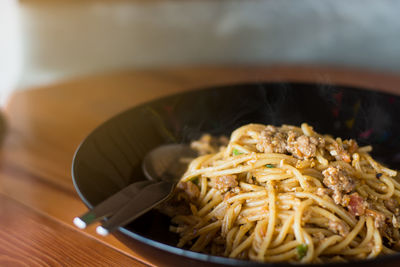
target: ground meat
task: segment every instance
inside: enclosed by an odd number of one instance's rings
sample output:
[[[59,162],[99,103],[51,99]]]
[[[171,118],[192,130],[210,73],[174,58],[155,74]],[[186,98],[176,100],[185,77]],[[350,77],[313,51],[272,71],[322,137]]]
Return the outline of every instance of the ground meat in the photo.
[[[356,216],[360,216],[364,214],[367,207],[367,202],[365,202],[363,198],[357,193],[354,193],[350,195],[350,200],[348,206],[350,213]]]
[[[324,138],[304,135],[292,129],[282,128],[268,125],[261,132],[260,137],[256,145],[256,147],[259,152],[270,153],[275,153],[290,154],[299,159],[306,160],[314,158],[319,148],[326,150],[337,160],[342,160],[349,163],[351,160],[352,154],[356,152],[358,148],[358,145],[356,141],[352,139],[343,141],[338,139],[327,144]]]
[[[349,232],[349,227],[345,222],[341,221],[331,221],[333,220],[329,221],[328,228],[334,232],[339,234],[342,236],[346,236]]]
[[[286,148],[287,140],[286,142],[287,137],[287,134],[281,131],[276,127],[274,126],[268,125],[261,133],[260,138],[256,146],[257,150],[261,152],[268,153],[285,153],[287,152]]]
[[[323,147],[325,144],[325,140],[322,138],[312,137],[300,134],[294,131],[290,131],[286,132],[277,127],[269,125],[261,133],[260,138],[256,146],[257,150],[261,152],[268,153],[288,153],[300,159],[308,159],[312,158],[316,156],[316,152],[318,147]]]
[[[224,175],[216,177],[215,181],[215,185],[216,189],[217,189],[224,192],[228,191],[228,190],[237,186],[238,186],[237,177],[237,175]]]
[[[356,141],[352,139],[348,140],[346,140],[342,143],[340,140],[333,143],[328,146],[327,148],[332,156],[334,156],[336,160],[342,160],[348,163],[350,163],[352,154],[358,149],[358,145]]]
[[[357,142],[353,139],[351,139],[343,141],[343,145],[344,149],[348,151],[350,155],[351,155],[357,151],[358,147],[358,146]]]
[[[324,170],[322,173],[324,177],[323,182],[326,186],[334,191],[333,198],[336,204],[342,204],[343,199],[344,193],[349,193],[354,190],[355,186],[354,180],[349,176],[347,172],[338,166],[334,167],[331,166]]]
[[[180,182],[177,187],[179,189],[185,192],[185,193],[189,198],[189,199],[193,201],[197,199],[199,199],[198,198],[200,194],[199,188],[195,184],[190,181],[186,181],[188,182]]]
[[[344,195],[342,195],[340,200],[338,201],[340,201],[340,205],[342,205],[344,207],[348,207],[350,203],[351,197],[350,199],[350,195],[346,194]]]
[[[289,132],[287,141],[287,151],[291,153],[294,156],[300,159],[309,159],[316,156],[317,148],[318,147],[323,147],[325,143],[324,139],[320,138],[312,137],[304,135],[298,136],[293,132]]]

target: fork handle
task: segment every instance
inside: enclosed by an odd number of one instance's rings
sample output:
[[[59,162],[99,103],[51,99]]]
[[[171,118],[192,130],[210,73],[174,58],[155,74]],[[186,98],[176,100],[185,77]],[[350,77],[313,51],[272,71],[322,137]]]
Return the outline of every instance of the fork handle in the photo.
[[[124,226],[131,221],[137,218],[143,214],[159,204],[168,198],[171,194],[176,184],[168,181],[158,181],[150,184],[141,189],[137,195],[135,196],[126,204],[112,216],[108,220],[104,222],[102,226],[97,229],[97,232],[102,235],[106,235],[110,232],[114,231],[119,227]]]
[[[133,183],[116,193],[97,205],[92,209],[83,214],[79,217],[74,218],[73,222],[77,226],[82,229],[86,228],[86,226],[102,219],[105,217],[115,213],[117,209],[123,206],[146,186],[154,182],[146,180]]]

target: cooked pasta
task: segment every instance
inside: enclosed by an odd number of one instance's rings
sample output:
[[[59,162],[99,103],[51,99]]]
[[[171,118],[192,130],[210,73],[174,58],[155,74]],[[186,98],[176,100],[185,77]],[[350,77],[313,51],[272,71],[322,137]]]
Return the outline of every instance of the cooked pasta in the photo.
[[[372,258],[382,254],[389,254],[400,250],[400,183],[396,172],[376,162],[368,153],[373,149],[369,146],[361,147],[353,140],[346,140],[316,133],[311,126],[304,123],[299,127],[285,125],[278,127],[269,125],[251,124],[240,127],[232,133],[229,141],[218,148],[218,143],[224,142],[207,135],[192,143],[192,147],[200,151],[200,156],[191,161],[186,172],[179,182],[174,198],[170,202],[172,220],[171,231],[178,233],[180,237],[178,246],[209,254],[265,262],[288,262],[315,263]]]

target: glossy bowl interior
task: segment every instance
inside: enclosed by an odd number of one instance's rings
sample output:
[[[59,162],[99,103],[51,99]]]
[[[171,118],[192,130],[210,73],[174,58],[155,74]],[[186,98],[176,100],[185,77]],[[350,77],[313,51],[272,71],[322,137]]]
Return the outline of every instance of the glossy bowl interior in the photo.
[[[355,138],[361,144],[370,144],[374,147],[373,156],[390,167],[400,170],[400,97],[373,91],[328,84],[284,83],[258,83],[256,84],[243,84],[197,90],[174,95],[153,101],[130,109],[107,121],[92,132],[82,143],[78,149],[73,160],[72,175],[76,189],[85,204],[90,208],[131,183],[145,178],[141,170],[141,162],[146,152],[162,144],[174,142],[187,143],[206,132],[216,135],[229,135],[236,128],[248,123],[259,123],[279,125],[284,124],[300,125],[304,121],[313,126],[316,131],[346,138]],[[188,264],[195,266],[207,265],[259,266],[259,263],[212,256],[193,252],[175,247],[178,239],[176,235],[168,231],[169,218],[155,211],[151,211],[121,229],[114,235],[123,242],[158,266],[168,266]],[[400,254],[367,261],[351,262],[352,265],[372,266],[378,264],[386,266],[400,266]],[[328,264],[344,266],[348,264]],[[264,264],[277,266],[281,264]]]

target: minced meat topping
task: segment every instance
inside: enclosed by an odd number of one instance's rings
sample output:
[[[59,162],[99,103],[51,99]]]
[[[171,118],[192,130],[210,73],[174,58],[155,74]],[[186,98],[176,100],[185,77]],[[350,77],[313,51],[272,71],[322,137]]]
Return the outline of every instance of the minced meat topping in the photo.
[[[347,172],[338,166],[334,167],[330,166],[322,172],[324,177],[323,182],[327,187],[333,190],[333,198],[336,204],[341,204],[343,199],[344,194],[349,193],[353,191],[355,187],[355,183],[353,179],[349,176]]]
[[[297,132],[291,130],[285,131],[278,127],[268,125],[261,133],[259,140],[256,146],[257,150],[261,152],[268,153],[279,153],[290,154],[300,159],[308,159],[312,158],[316,156],[317,148],[323,148],[325,145],[325,140],[322,138],[304,135]]]
[[[235,187],[238,186],[237,177],[237,175],[224,175],[216,177],[215,181],[215,185],[217,189],[223,192]]]
[[[287,151],[286,146],[287,148],[287,133],[284,132],[279,130],[280,129],[274,126],[268,125],[261,133],[259,141],[256,146],[256,147],[260,152],[269,153],[286,153]]]

